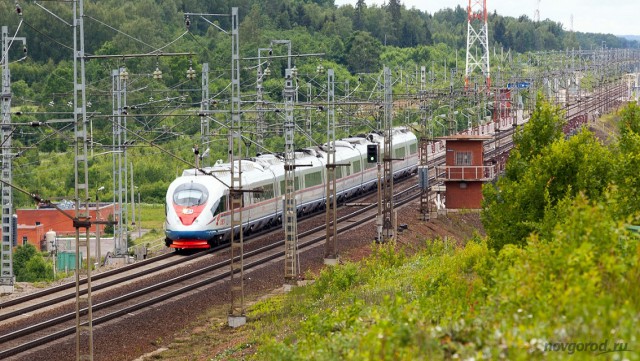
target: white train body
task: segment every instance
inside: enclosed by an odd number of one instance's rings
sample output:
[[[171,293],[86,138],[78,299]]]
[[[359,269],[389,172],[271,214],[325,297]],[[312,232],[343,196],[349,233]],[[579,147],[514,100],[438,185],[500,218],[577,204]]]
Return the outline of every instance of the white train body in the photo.
[[[166,218],[165,229],[167,245],[176,248],[207,248],[217,243],[228,241],[230,236],[229,185],[231,184],[230,163],[220,163],[203,170],[216,176],[208,175],[194,169],[188,169],[170,184],[166,198]],[[255,193],[247,192],[243,194],[242,223],[244,232],[250,232],[272,226],[281,222],[284,194],[284,158],[267,153],[248,160],[242,160],[242,189],[247,190],[263,190]],[[377,167],[375,163],[367,163],[367,144],[378,144],[381,156],[384,144],[383,136],[373,133],[363,137],[355,137],[336,141],[336,163],[349,165],[336,167],[336,191],[339,201],[377,186]],[[304,214],[316,211],[325,205],[327,154],[324,147],[314,147],[295,152],[295,164],[306,165],[295,169],[295,196],[298,214]],[[393,150],[392,154],[393,162],[394,177],[399,177],[416,171],[419,159],[417,137],[406,128],[394,128],[392,142]],[[234,164],[236,172],[239,164],[237,160]]]

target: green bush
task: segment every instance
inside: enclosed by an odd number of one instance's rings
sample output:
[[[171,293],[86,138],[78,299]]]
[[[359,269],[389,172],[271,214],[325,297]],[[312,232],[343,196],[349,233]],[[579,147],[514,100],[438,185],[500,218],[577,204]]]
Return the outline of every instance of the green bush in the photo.
[[[13,268],[16,279],[19,282],[27,282],[48,281],[53,280],[53,267],[52,263],[46,261],[42,255],[33,245],[27,243],[17,247],[13,255]]]

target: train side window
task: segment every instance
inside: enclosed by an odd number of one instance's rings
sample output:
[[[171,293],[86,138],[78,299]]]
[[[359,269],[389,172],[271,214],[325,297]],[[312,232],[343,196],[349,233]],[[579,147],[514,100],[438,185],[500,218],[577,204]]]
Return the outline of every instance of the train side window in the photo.
[[[316,172],[305,174],[305,187],[310,187],[322,184],[322,176],[320,171]]]
[[[228,197],[225,195],[226,196],[222,196],[219,203],[215,213],[216,214],[224,212],[229,209],[228,201]]]
[[[361,166],[361,161],[359,160],[352,162],[353,171],[354,173],[358,173],[362,171]]]
[[[266,184],[261,187],[263,192],[261,193],[255,193],[256,199],[259,201],[267,200],[273,198],[274,198],[274,185],[272,184]]]
[[[294,182],[294,191],[296,191],[300,189],[300,180],[298,176],[296,176]],[[285,180],[282,180],[280,183],[281,195],[284,195],[286,192],[285,184]]]
[[[406,150],[404,146],[403,147],[397,148],[395,151],[395,158],[404,158],[406,154]]]
[[[411,155],[417,153],[417,143],[411,143],[409,147],[409,152]]]
[[[336,171],[335,174],[336,179],[341,179],[343,176],[342,171],[343,167],[336,167],[335,170]]]

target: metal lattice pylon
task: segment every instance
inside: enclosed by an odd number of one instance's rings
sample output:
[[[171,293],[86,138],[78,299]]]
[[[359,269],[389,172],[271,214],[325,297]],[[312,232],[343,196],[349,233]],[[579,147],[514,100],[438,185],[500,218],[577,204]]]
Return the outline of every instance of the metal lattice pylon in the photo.
[[[420,181],[421,192],[420,203],[420,211],[424,220],[429,220],[430,212],[428,198],[429,194],[428,173],[428,159],[429,141],[432,140],[432,136],[430,132],[428,132],[427,110],[426,77],[426,66],[421,66],[421,78],[420,100],[421,128],[420,143],[420,161],[418,169],[418,174]]]
[[[12,255],[12,246],[13,236],[15,231],[12,226],[12,190],[8,183],[12,181],[11,129],[11,93],[9,65],[9,45],[8,28],[2,25],[2,52],[0,56],[3,60],[2,63],[2,89],[1,98],[2,123],[1,127],[2,151],[2,168],[1,175],[2,183],[1,187],[2,193],[2,231],[0,277],[0,293],[13,293],[15,280],[13,272]]]
[[[209,75],[209,63],[202,63],[202,77],[201,81],[202,89],[202,99],[200,107],[201,113],[201,143],[203,151],[207,148],[210,136],[210,129],[209,114],[210,106]],[[203,167],[210,163],[204,159],[201,165]]]
[[[395,234],[394,225],[393,185],[394,187],[393,172],[393,146],[392,137],[393,133],[392,110],[393,102],[392,97],[391,72],[388,67],[384,67],[384,141],[383,164],[383,176],[382,180],[383,194],[382,215],[383,241],[388,241],[393,239]]]
[[[297,285],[298,275],[298,256],[297,211],[295,195],[295,162],[294,131],[295,127],[293,110],[294,106],[295,89],[293,85],[293,74],[290,66],[286,70],[285,74],[286,78],[284,91],[285,105],[285,119],[284,124],[285,146],[285,162],[284,166],[285,174],[285,191],[283,215],[283,219],[285,231],[285,286],[293,286]]]
[[[469,0],[468,11],[468,27],[467,38],[466,59],[465,82],[465,89],[468,89],[470,75],[476,68],[480,68],[486,79],[486,86],[488,90],[491,86],[490,73],[490,65],[488,37],[487,13],[486,0]]]
[[[336,149],[335,140],[335,82],[333,69],[328,69],[327,108],[327,161],[326,166],[327,170],[326,187],[326,230],[325,251],[324,260],[325,264],[336,264],[338,259],[337,250],[337,214],[336,174],[335,153]]]
[[[84,11],[83,0],[78,0],[73,3],[74,25],[74,122],[75,148],[75,212],[74,225],[76,232],[76,255],[75,270],[76,292],[76,360],[93,360],[93,340],[91,278],[92,263],[90,259],[89,235],[91,223],[89,213],[89,207],[87,133],[86,90],[85,67],[84,30]],[[85,292],[81,289],[81,249],[85,250],[86,281]],[[87,338],[85,347],[82,347],[85,332]],[[80,228],[84,228],[84,237],[80,233]]]
[[[126,145],[127,137],[126,130],[127,126],[126,115],[126,86],[128,74],[125,67],[112,71],[112,95],[113,135],[113,147],[114,151],[112,159],[113,163],[113,191],[114,203],[118,204],[114,215],[118,222],[114,227],[114,255],[121,256],[127,254],[127,219],[126,206],[127,202],[126,185],[127,179],[125,170],[126,168],[126,158],[124,158],[124,152],[126,152]]]
[[[241,119],[240,108],[241,104],[240,95],[239,35],[238,7],[233,7],[231,16],[232,28],[231,34],[232,38],[232,48],[231,85],[232,89],[231,120],[231,126],[229,130],[228,143],[231,177],[231,183],[229,191],[231,210],[231,282],[232,303],[229,318],[229,324],[235,327],[243,325],[246,321],[244,299],[244,253],[242,215],[243,198],[242,179],[242,159]],[[236,256],[240,260],[235,260]]]

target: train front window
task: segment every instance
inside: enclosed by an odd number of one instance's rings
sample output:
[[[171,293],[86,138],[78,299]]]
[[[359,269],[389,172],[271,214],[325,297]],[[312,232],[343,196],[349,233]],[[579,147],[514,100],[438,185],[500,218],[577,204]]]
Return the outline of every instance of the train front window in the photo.
[[[180,206],[189,207],[201,205],[207,201],[208,197],[208,193],[206,189],[203,185],[195,183],[190,183],[181,185],[175,190],[173,198],[175,204]]]

